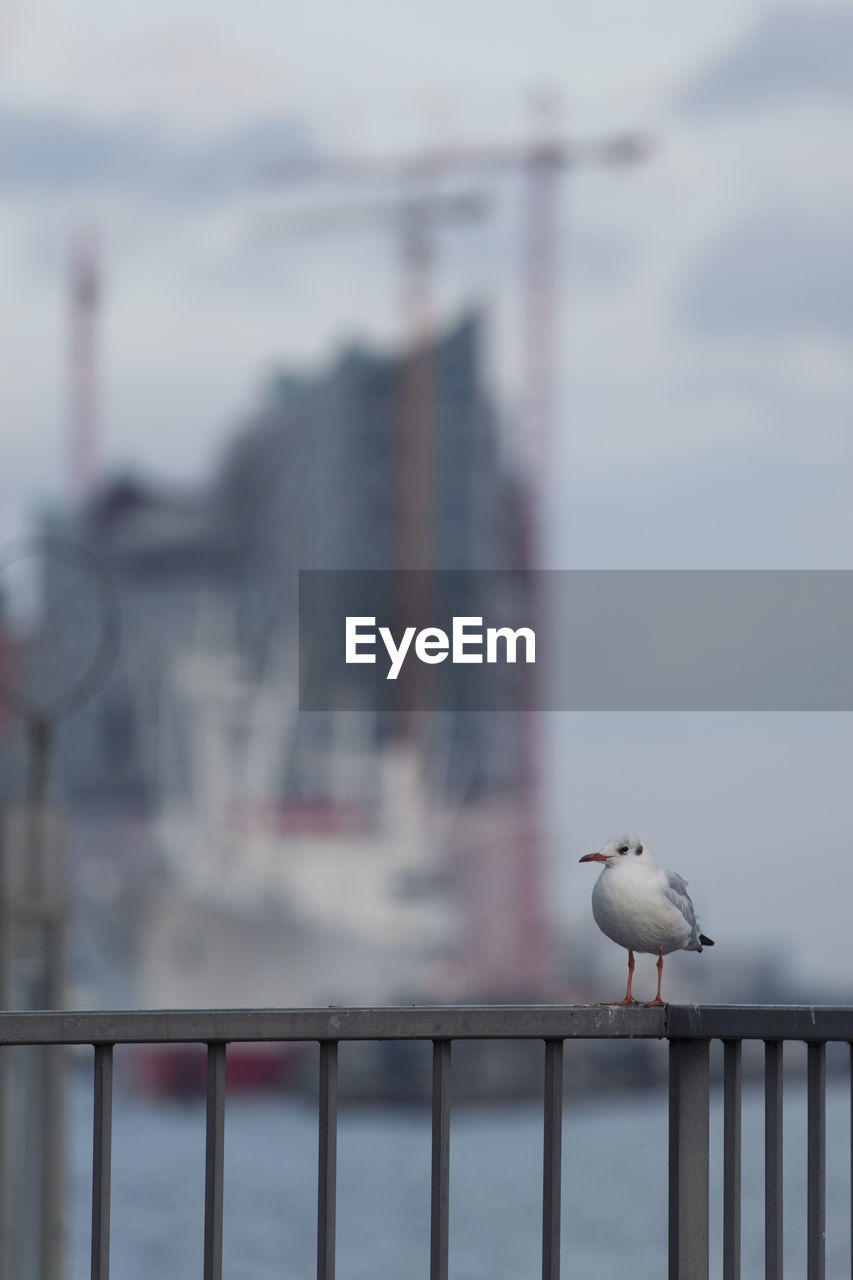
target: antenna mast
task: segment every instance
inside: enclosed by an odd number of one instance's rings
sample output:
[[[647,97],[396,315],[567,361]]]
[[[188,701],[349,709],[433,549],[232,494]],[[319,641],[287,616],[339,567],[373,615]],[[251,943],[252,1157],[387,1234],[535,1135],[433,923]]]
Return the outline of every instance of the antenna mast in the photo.
[[[97,375],[97,323],[100,298],[100,279],[97,241],[93,229],[89,229],[76,235],[72,243],[68,263],[69,340],[69,473],[71,497],[79,505],[90,495],[95,480],[98,437]]]

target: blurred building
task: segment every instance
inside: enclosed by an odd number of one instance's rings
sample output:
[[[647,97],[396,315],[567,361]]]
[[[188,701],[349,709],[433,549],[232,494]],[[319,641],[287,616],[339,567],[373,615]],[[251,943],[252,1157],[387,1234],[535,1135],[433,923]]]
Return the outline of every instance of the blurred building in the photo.
[[[217,505],[237,546],[260,564],[268,558],[277,579],[288,578],[300,568],[390,569],[399,566],[398,545],[402,506],[411,496],[401,487],[401,419],[405,411],[407,358],[382,356],[355,347],[344,354],[329,372],[311,376],[284,375],[271,386],[265,406],[235,441],[228,454],[217,487]],[[513,562],[513,485],[500,460],[495,418],[483,385],[480,319],[471,316],[434,344],[427,355],[430,433],[429,472],[420,482],[429,487],[429,529],[425,564],[407,567],[457,569],[508,568]]]
[[[102,487],[81,514],[77,534],[108,567],[120,591],[123,621],[121,660],[105,691],[68,729],[63,752],[63,778],[70,795],[93,803],[154,804],[163,788],[163,731],[170,704],[169,673],[178,655],[207,650],[232,656],[248,680],[287,667],[295,680],[298,570],[303,569],[399,569],[401,509],[409,497],[401,486],[399,425],[405,401],[407,358],[351,348],[327,370],[311,375],[283,374],[272,382],[259,409],[234,437],[209,487],[184,495],[124,477]],[[496,420],[483,383],[480,318],[471,315],[438,339],[428,352],[431,435],[429,489],[428,569],[517,568],[518,490],[501,457]],[[477,790],[506,789],[517,773],[512,716],[495,714],[485,718],[462,712],[453,719],[449,750],[464,754],[469,785]],[[294,725],[280,783],[283,798],[306,786],[305,753],[318,749],[331,730],[316,713]],[[488,600],[460,601],[454,612],[484,613]],[[170,786],[181,765],[172,751]],[[456,759],[443,765],[448,776],[458,771]]]
[[[0,805],[20,802],[23,798],[27,782],[26,774],[25,727],[11,695],[16,685],[16,650],[15,639],[7,623],[4,600],[0,593]]]
[[[320,373],[280,375],[227,447],[209,484],[184,494],[127,476],[104,485],[77,515],[72,532],[107,566],[120,596],[122,636],[117,666],[94,700],[62,728],[58,774],[79,815],[79,910],[86,915],[85,982],[96,988],[134,971],[132,1002],[155,1005],[360,1002],[522,993],[524,930],[519,876],[534,821],[523,784],[521,710],[485,713],[466,709],[462,682],[453,712],[418,712],[415,719],[341,701],[341,712],[300,713],[297,700],[297,577],[300,569],[401,569],[407,504],[419,500],[426,515],[420,569],[519,569],[520,489],[501,455],[498,424],[484,386],[481,319],[469,315],[419,353],[380,354],[353,347]],[[408,476],[401,456],[413,358],[427,375],[429,436],[420,473]],[[451,613],[495,616],[487,596],[506,575],[458,575],[469,595],[443,601]],[[116,919],[133,958],[114,954]],[[111,845],[121,860],[119,879],[109,871]]]

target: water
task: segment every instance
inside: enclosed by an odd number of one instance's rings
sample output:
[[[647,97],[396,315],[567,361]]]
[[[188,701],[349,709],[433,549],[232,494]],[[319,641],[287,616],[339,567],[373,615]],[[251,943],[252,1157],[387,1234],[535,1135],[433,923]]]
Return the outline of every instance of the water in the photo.
[[[588,1097],[565,1106],[563,1148],[563,1274],[588,1280],[660,1280],[667,1272],[667,1100],[664,1090],[632,1095]],[[294,1098],[237,1096],[227,1101],[223,1275],[231,1280],[307,1280],[315,1274],[317,1116],[311,1104]],[[204,1101],[163,1104],[116,1089],[113,1132],[112,1273],[119,1280],[145,1280],[155,1274],[175,1280],[197,1280],[201,1267],[203,1230]],[[540,1273],[542,1118],[537,1104],[454,1109],[451,1144],[450,1273],[454,1280],[537,1280]],[[428,1275],[430,1118],[426,1110],[342,1108],[338,1123],[338,1280],[401,1280]],[[827,1092],[827,1277],[849,1274],[849,1087],[831,1080]],[[91,1078],[79,1070],[70,1089],[70,1202],[68,1280],[88,1278],[91,1180]],[[804,1080],[787,1079],[785,1113],[785,1235],[787,1276],[805,1275],[806,1124]],[[763,1094],[759,1086],[745,1086],[743,1116],[743,1280],[763,1278]],[[712,1276],[721,1274],[722,1102],[716,1091],[712,1101]]]

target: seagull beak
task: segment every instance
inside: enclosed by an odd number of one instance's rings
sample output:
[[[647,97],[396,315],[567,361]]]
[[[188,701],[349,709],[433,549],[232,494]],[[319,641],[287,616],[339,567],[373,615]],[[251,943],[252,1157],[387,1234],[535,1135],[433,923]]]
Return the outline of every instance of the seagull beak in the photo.
[[[585,855],[579,859],[579,863],[594,862],[607,862],[608,860],[607,856],[600,852],[596,852]]]

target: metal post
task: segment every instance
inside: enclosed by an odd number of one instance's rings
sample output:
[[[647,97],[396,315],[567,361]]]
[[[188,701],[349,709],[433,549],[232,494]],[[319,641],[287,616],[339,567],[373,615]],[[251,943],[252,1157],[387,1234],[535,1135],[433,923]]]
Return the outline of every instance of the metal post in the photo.
[[[7,1112],[9,1083],[10,1047],[3,1045],[0,1049],[0,1274],[5,1275],[9,1274],[11,1262],[10,1180],[11,1164],[9,1148],[9,1129]],[[8,864],[2,830],[0,830],[0,1009],[9,1010],[10,992],[11,942],[12,911],[8,889]]]
[[[451,1042],[447,1040],[435,1040],[433,1046],[432,1130],[430,1273],[430,1280],[448,1280],[449,1221],[450,1097],[450,1076]]]
[[[317,1252],[317,1280],[334,1280],[335,1271],[336,1220],[337,1101],[338,1047],[337,1041],[325,1040],[320,1043],[318,1187]]]
[[[709,1280],[709,1042],[705,1040],[673,1040],[670,1044],[669,1079],[669,1280]]]
[[[723,1280],[740,1280],[741,1268],[741,1179],[742,1169],[741,1146],[741,1041],[727,1039],[724,1043],[724,1168],[723,1201]]]
[[[94,1058],[93,1141],[92,1216],[91,1280],[109,1280],[112,1102],[113,1048],[112,1044],[96,1044]]]
[[[560,1280],[562,1116],[563,1110],[563,1040],[545,1040],[544,1136],[543,1149],[543,1204],[542,1271],[543,1280]]]
[[[782,1280],[783,1268],[783,1143],[782,1083],[783,1077],[783,1045],[781,1041],[769,1040],[765,1044],[765,1280]]]
[[[853,1275],[853,1042],[850,1042],[849,1062],[850,1084],[850,1275]]]
[[[221,1280],[222,1268],[224,1178],[224,1116],[226,1072],[226,1043],[213,1041],[207,1047],[206,1142],[204,1236],[203,1280]]]
[[[0,1176],[4,1217],[0,1259],[3,1274],[22,1280],[61,1280],[62,1266],[64,1178],[64,1049],[52,1045],[5,1051],[0,1078],[0,1140]],[[42,758],[33,787],[38,804],[8,809],[2,816],[0,831],[0,922],[3,926],[0,1004],[9,1009],[60,1009],[64,1001],[65,901],[63,831],[59,815],[44,804],[38,774],[45,762]],[[46,754],[47,744],[42,742],[39,750]]]
[[[808,1250],[808,1280],[825,1280],[825,1200],[826,1196],[825,1125],[825,1075],[826,1071],[825,1042],[811,1042],[808,1046],[807,1088],[808,1098],[808,1138],[807,1142],[808,1184],[807,1194]]]

